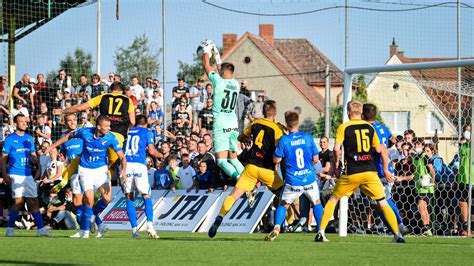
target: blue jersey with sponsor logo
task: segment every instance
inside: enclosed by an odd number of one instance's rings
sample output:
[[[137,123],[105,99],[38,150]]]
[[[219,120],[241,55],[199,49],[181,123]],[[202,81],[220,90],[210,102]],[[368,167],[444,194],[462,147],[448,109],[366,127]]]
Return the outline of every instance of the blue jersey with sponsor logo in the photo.
[[[149,129],[140,127],[134,127],[129,130],[128,135],[125,152],[125,157],[126,155],[127,162],[140,163],[146,166],[146,149],[150,143],[153,145],[153,133]]]
[[[79,138],[73,138],[60,145],[61,151],[66,151],[66,158],[70,161],[71,161],[81,154],[83,149],[83,140]],[[65,131],[61,136],[61,138],[66,135],[69,134],[69,131]]]
[[[30,176],[32,175],[30,159],[32,153],[36,151],[34,145],[34,141],[31,135],[25,133],[24,136],[19,136],[15,131],[5,139],[3,149],[3,153],[8,155],[9,157],[7,168],[7,174],[12,175]]]
[[[373,122],[372,124],[379,139],[381,144],[385,145],[388,150],[389,144],[389,139],[391,138],[391,134],[388,128],[386,127],[382,124],[378,122]],[[381,156],[379,153],[375,153],[374,156],[374,161],[377,169],[378,175],[381,179],[385,177],[383,169],[383,165]],[[388,168],[389,172],[393,174],[394,173],[394,169],[391,163],[389,161]]]
[[[80,166],[86,168],[90,169],[94,169],[108,165],[107,164],[107,148],[112,147],[116,153],[121,150],[118,141],[114,135],[110,132],[103,136],[104,137],[96,138],[94,135],[95,128],[82,128],[75,131],[73,135],[75,138],[79,138],[83,140],[83,149],[80,158]]]
[[[294,186],[302,186],[311,184],[316,181],[316,177],[312,163],[313,163],[313,156],[317,156],[319,152],[311,135],[301,132],[291,132],[287,135],[283,135],[280,139],[278,146],[274,154],[276,157],[283,158],[285,169],[285,183]]]

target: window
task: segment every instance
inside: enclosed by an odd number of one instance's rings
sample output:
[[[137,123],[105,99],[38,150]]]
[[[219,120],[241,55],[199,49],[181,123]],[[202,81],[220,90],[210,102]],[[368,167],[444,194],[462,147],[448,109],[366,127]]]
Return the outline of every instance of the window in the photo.
[[[429,112],[428,121],[428,132],[432,134],[434,134],[436,129],[437,131],[438,129],[438,133],[444,133],[444,123],[440,117],[435,113],[433,112]]]
[[[400,111],[396,112],[381,112],[382,119],[385,124],[391,131],[393,133],[401,134],[402,133],[406,130],[411,128],[410,121],[410,112]]]

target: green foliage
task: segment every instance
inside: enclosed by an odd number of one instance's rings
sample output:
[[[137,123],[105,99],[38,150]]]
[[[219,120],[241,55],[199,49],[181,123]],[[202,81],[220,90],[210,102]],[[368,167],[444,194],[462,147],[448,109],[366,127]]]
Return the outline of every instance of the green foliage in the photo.
[[[160,65],[157,60],[162,51],[161,49],[157,52],[153,51],[149,44],[148,37],[144,34],[136,37],[133,42],[129,47],[120,47],[115,51],[114,62],[116,68],[116,72],[121,75],[123,81],[128,82],[132,76],[137,75],[139,80],[142,84],[147,76],[156,77],[160,70]]]
[[[330,109],[331,114],[330,117],[330,136],[326,136],[329,137],[335,137],[337,129],[342,122],[342,113],[343,111],[342,106],[332,106]],[[316,123],[316,128],[315,132],[316,134],[314,136],[319,138],[324,136],[325,132],[325,114],[321,116],[320,116],[317,122]]]
[[[68,75],[71,75],[72,81],[73,86],[77,85],[79,81],[80,74],[85,74],[89,79],[92,74],[92,68],[94,64],[91,53],[85,51],[81,48],[76,48],[74,52],[66,54],[65,58],[61,59],[59,64],[59,68],[57,70],[53,70],[47,73],[46,77],[48,81],[52,81],[57,75],[59,69],[64,69]]]

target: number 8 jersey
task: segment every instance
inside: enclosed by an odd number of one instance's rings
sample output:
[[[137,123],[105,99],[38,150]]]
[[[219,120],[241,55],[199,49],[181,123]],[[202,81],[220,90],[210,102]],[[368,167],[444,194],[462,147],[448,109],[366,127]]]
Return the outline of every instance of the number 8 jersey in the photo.
[[[372,172],[377,172],[374,160],[374,153],[376,153],[375,148],[379,146],[380,142],[375,130],[371,124],[363,120],[358,119],[354,119],[339,126],[336,137],[336,144],[338,145],[342,144],[344,149],[345,171],[345,175],[351,175],[363,172],[374,171]]]

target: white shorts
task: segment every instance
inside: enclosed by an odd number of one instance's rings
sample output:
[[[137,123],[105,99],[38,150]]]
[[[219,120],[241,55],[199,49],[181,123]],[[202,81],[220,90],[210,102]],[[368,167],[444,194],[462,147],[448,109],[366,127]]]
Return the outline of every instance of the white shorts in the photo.
[[[78,174],[80,185],[83,191],[85,192],[89,190],[97,191],[98,188],[105,184],[111,183],[110,182],[108,174],[108,167],[104,166],[97,168],[94,169],[86,168],[79,166],[78,170]]]
[[[79,179],[79,177],[78,173],[76,173],[72,175],[70,179],[70,186],[73,194],[84,194],[84,190],[83,192]]]
[[[126,173],[127,177],[127,181],[124,185],[124,193],[132,193],[135,189],[139,191],[139,193],[144,194],[151,194],[151,190],[148,178],[148,171],[146,166],[142,164],[130,162],[131,163],[127,163],[127,168]]]
[[[288,184],[285,184],[282,192],[282,196],[280,197],[281,201],[285,201],[288,205],[292,203],[303,194],[305,194],[308,199],[313,203],[320,198],[319,188],[317,182],[313,183],[308,185],[302,186],[292,186]]]
[[[16,175],[10,175],[11,181],[12,197],[13,199],[18,198],[37,198],[38,196],[37,189],[37,185],[34,179],[30,174],[30,176]]]

